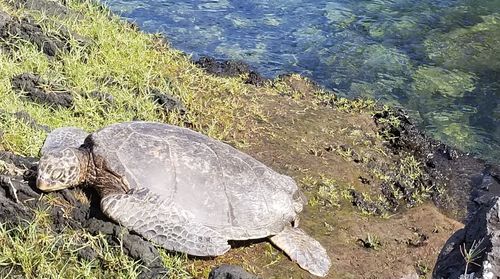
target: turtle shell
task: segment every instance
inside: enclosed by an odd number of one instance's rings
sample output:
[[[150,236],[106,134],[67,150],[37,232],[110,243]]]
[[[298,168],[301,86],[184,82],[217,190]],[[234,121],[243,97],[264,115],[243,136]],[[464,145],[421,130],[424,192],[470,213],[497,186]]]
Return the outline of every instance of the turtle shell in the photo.
[[[296,184],[290,177],[279,174],[250,156],[224,143],[188,129],[161,123],[149,122],[128,122],[111,125],[92,134],[88,139],[92,154],[96,158],[104,160],[107,170],[97,170],[97,177],[103,177],[112,173],[124,179],[129,188],[146,188],[160,196],[162,200],[184,210],[192,220],[217,230],[229,239],[261,238],[280,232],[285,225],[296,219],[296,214],[302,210],[303,200]]]

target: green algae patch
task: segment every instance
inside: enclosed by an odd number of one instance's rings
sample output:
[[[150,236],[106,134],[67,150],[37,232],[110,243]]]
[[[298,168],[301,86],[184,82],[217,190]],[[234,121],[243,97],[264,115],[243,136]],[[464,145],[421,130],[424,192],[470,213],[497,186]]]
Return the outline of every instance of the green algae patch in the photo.
[[[410,16],[401,16],[398,20],[381,22],[376,23],[366,22],[363,23],[363,26],[368,29],[370,36],[377,39],[382,39],[386,37],[396,37],[402,39],[407,39],[413,37],[417,34],[423,32],[423,30],[419,30],[419,26],[417,20]]]
[[[470,27],[459,28],[443,34],[432,34],[424,43],[428,57],[437,63],[449,69],[457,68],[467,71],[472,71],[480,73],[487,71],[500,71],[500,50],[497,45],[500,45],[500,14],[491,14],[491,15],[481,17],[484,21]]]
[[[439,139],[448,142],[453,142],[457,147],[461,149],[466,150],[473,147],[473,143],[477,141],[476,135],[472,129],[467,124],[468,119],[467,115],[461,112],[445,111],[440,112],[433,112],[428,114],[428,118],[431,125],[443,128],[438,130],[442,132],[435,132],[434,136]]]
[[[430,94],[434,93],[441,94],[454,98],[463,97],[466,92],[472,92],[475,88],[474,80],[475,75],[456,70],[451,71],[443,68],[430,66],[420,66],[415,72],[413,76],[413,82],[412,86],[417,94]]]
[[[326,13],[325,17],[327,18],[329,23],[333,24],[339,28],[344,29],[351,25],[356,20],[356,16],[353,12],[348,9],[346,9],[343,5],[336,3],[327,3],[325,8],[326,12]]]

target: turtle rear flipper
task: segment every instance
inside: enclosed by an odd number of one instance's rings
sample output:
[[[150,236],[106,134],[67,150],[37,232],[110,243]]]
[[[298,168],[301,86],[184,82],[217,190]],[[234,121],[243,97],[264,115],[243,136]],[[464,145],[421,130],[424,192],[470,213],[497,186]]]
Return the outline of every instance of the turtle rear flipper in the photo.
[[[84,144],[85,139],[89,134],[83,130],[79,128],[73,127],[65,127],[61,128],[58,128],[54,130],[49,134],[44,143],[40,151],[41,155],[43,155],[53,150],[62,149],[70,147],[77,148]]]
[[[147,189],[143,188],[141,189],[133,189],[125,194],[114,194],[104,197],[101,201],[101,207],[104,213],[109,217],[125,227],[139,234],[145,238],[169,250],[181,252],[197,256],[215,256],[223,254],[230,249],[227,239],[223,238],[218,232],[204,225],[190,221],[185,212],[177,207],[173,204],[168,204],[157,195]]]
[[[287,254],[293,261],[297,262],[298,265],[312,274],[323,277],[326,276],[331,265],[330,259],[326,252],[325,248],[322,247],[320,243],[305,233],[305,232],[298,228],[287,227],[281,232],[274,236],[270,237],[270,241]]]

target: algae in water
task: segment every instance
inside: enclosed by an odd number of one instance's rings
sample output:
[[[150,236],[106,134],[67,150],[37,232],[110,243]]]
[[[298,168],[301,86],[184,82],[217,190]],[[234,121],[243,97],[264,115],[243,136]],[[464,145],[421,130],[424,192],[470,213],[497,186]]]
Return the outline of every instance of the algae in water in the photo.
[[[443,68],[431,66],[422,66],[418,68],[413,76],[413,82],[412,87],[418,95],[424,94],[437,93],[452,97],[463,97],[466,92],[472,92],[475,88],[474,80],[475,78],[474,74],[467,73],[457,70],[448,70]]]

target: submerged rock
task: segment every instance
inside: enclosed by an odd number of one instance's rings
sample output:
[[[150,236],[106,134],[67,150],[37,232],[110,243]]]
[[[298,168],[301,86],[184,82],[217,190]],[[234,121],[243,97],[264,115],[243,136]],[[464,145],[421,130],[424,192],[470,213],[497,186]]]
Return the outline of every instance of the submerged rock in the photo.
[[[439,34],[430,34],[423,44],[429,58],[438,64],[450,69],[454,68],[466,71],[473,71],[477,73],[488,73],[488,71],[498,72],[500,69],[500,50],[497,46],[500,42],[500,16],[497,14],[483,16],[481,22],[469,27],[452,29],[449,33]]]
[[[451,71],[443,68],[431,66],[421,66],[416,71],[413,77],[414,80],[412,85],[414,89],[419,95],[437,93],[452,97],[463,97],[466,92],[472,92],[475,88],[474,82],[475,76],[472,74],[456,70]]]

